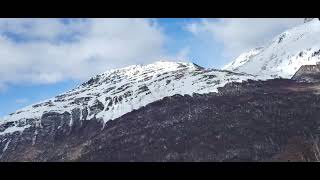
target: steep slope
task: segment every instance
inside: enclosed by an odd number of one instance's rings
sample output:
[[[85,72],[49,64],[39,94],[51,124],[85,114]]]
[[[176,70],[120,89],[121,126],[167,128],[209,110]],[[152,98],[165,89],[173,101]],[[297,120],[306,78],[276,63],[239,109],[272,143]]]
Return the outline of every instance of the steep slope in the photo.
[[[259,54],[259,53],[262,49],[262,47],[258,47],[260,48],[255,48],[250,50],[247,52],[243,53],[237,58],[233,61],[228,64],[221,69],[230,70],[234,71],[237,67],[241,66],[246,63],[253,57],[258,54]]]
[[[319,19],[315,18],[298,26],[288,30],[277,36],[273,40],[258,51],[250,51],[241,56],[233,62],[229,63],[234,65],[225,66],[224,69],[227,70],[239,72],[244,72],[256,75],[258,75],[260,79],[268,79],[276,77],[291,78],[298,69],[303,65],[314,65],[320,61],[320,23]]]
[[[55,97],[19,110],[7,116],[0,120],[0,137],[2,137],[1,144],[5,144],[10,139],[11,135],[20,133],[29,128],[42,128],[46,122],[42,120],[49,115],[57,118],[50,119],[56,123],[61,122],[61,124],[51,127],[61,129],[63,125],[71,128],[74,123],[82,123],[82,121],[94,119],[100,123],[104,124],[108,121],[118,118],[127,113],[140,108],[150,103],[161,99],[165,97],[177,94],[185,95],[187,94],[217,92],[217,88],[225,85],[226,83],[234,81],[240,82],[249,78],[255,78],[250,75],[210,69],[205,69],[192,63],[180,63],[162,61],[143,66],[137,65],[109,71],[92,78],[87,82],[72,90]],[[59,115],[67,115],[64,117],[63,124]],[[36,139],[37,131],[33,135]]]
[[[69,116],[77,115],[49,113],[42,117],[42,128],[31,127],[22,132],[20,137],[18,132],[13,136],[6,138],[0,137],[2,142],[0,147],[3,151],[0,160],[5,161],[320,161],[319,147],[320,107],[319,84],[299,83],[292,80],[276,79],[265,81],[249,81],[242,83],[233,83],[220,88],[218,93],[187,95],[176,95],[151,103],[144,107],[126,114],[114,120],[106,122],[105,128],[101,130],[102,124],[96,121],[82,121],[77,119],[70,129],[68,125]],[[36,139],[33,133],[37,132]]]

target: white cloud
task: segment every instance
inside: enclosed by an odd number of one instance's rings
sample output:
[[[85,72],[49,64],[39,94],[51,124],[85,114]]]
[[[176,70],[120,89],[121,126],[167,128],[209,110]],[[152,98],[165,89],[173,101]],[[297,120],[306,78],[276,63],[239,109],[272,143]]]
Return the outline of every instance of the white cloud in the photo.
[[[111,68],[115,68],[139,63],[149,63],[165,56],[163,45],[166,38],[156,22],[152,19],[76,19],[65,21],[57,19],[0,19],[0,89],[9,84],[26,82],[37,83],[52,83],[67,79],[78,79],[82,80]]]
[[[15,102],[19,104],[24,104],[28,102],[29,100],[26,98],[22,98],[20,99],[16,99]]]
[[[299,24],[303,23],[303,19],[285,18],[234,18],[230,19],[226,19],[203,19],[199,22],[190,23],[186,26],[187,30],[193,33],[196,37],[201,38],[208,38],[219,43],[222,43],[224,51],[223,49],[222,55],[226,58],[226,62],[230,61],[230,59],[237,57],[241,53],[252,48],[264,45],[266,42],[270,41],[275,36],[289,28],[293,27]]]
[[[178,62],[190,62],[190,56],[189,58],[190,51],[190,47],[188,46],[184,46],[186,47],[181,47],[175,54],[167,55],[165,55],[161,56],[161,60],[175,61]]]
[[[0,93],[5,92],[7,90],[7,86],[3,83],[0,82]]]

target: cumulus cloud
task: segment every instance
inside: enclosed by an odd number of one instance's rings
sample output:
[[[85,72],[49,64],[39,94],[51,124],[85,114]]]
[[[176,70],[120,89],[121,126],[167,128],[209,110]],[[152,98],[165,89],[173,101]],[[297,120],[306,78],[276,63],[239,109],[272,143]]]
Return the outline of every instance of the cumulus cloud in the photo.
[[[14,101],[18,104],[24,104],[28,102],[29,100],[26,98],[20,98],[22,99],[17,99]]]
[[[193,33],[196,37],[207,38],[211,39],[223,45],[223,50],[222,54],[227,60],[226,62],[233,58],[237,56],[241,53],[255,47],[261,46],[272,39],[275,36],[289,28],[293,27],[299,24],[303,23],[303,19],[295,18],[297,19],[291,18],[234,18],[230,19],[227,18],[223,19],[203,19],[199,22],[190,23],[186,26],[187,30]]]
[[[7,90],[7,86],[5,84],[1,83],[0,84],[0,93],[3,92],[5,92]]]
[[[163,45],[166,38],[158,24],[152,19],[0,19],[0,89],[5,87],[9,84],[25,82],[36,83],[53,83],[68,79],[78,79],[83,80],[91,76],[105,71],[112,68],[116,68],[134,64],[149,63],[165,56]]]

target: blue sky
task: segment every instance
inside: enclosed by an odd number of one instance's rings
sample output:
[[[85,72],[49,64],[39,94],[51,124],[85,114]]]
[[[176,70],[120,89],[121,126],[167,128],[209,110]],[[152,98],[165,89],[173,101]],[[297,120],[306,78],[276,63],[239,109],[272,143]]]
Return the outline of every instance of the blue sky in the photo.
[[[49,98],[73,88],[93,75],[100,73],[109,69],[122,67],[133,64],[146,64],[162,59],[191,61],[205,67],[220,68],[236,57],[242,52],[263,44],[279,33],[302,22],[302,19],[210,19],[188,18],[168,18],[164,19],[31,19],[0,19],[0,117],[15,111],[27,105]]]
[[[198,64],[205,67],[220,67],[225,64],[225,62],[220,53],[218,53],[222,51],[222,47],[221,43],[206,37],[200,38],[195,38],[193,34],[190,31],[186,30],[186,25],[192,23],[199,23],[201,20],[197,18],[189,18],[173,19],[168,18],[164,19],[160,19],[158,20],[161,25],[164,29],[165,33],[170,37],[169,41],[165,45],[167,50],[172,54],[177,53],[180,49],[184,47],[189,50],[188,56],[189,60]],[[215,18],[211,21],[217,21]]]

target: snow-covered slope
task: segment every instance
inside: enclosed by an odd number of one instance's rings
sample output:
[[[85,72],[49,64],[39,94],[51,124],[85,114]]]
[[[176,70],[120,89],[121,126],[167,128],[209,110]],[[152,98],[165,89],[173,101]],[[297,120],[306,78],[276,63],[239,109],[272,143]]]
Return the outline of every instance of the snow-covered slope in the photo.
[[[258,75],[262,79],[267,79],[276,77],[291,78],[298,69],[303,65],[314,65],[320,61],[320,21],[316,18],[284,32],[276,37],[270,42],[258,50],[251,50],[247,53],[243,54],[233,62],[223,68],[226,70],[241,72],[245,72],[251,74]]]
[[[262,48],[263,47],[258,47],[260,48],[255,48],[250,50],[247,52],[243,53],[237,58],[233,61],[228,64],[221,69],[229,70],[233,70],[242,65],[246,63],[247,63],[247,61],[259,53]]]
[[[212,69],[205,69],[192,63],[184,63],[160,61],[152,64],[142,66],[138,65],[130,66],[125,68],[108,71],[92,78],[87,82],[72,90],[55,97],[19,110],[1,119],[0,118],[0,135],[21,131],[28,127],[28,121],[37,121],[40,127],[42,115],[48,112],[53,112],[62,113],[67,112],[71,114],[73,110],[80,109],[80,120],[89,120],[94,118],[102,120],[105,122],[109,120],[115,119],[133,110],[144,106],[150,103],[161,99],[165,97],[177,94],[185,95],[187,94],[217,92],[217,88],[223,86],[227,83],[233,81],[240,82],[254,77],[250,75],[242,73],[236,73]],[[10,124],[10,128],[1,128],[5,124],[9,124],[9,122],[15,123],[14,127]],[[72,125],[72,121],[70,121],[70,126]]]

